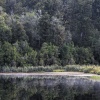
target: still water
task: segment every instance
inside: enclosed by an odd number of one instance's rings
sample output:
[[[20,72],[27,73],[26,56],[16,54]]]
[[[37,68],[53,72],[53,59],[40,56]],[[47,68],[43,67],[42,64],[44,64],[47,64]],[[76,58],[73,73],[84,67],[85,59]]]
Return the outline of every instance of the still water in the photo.
[[[91,80],[87,78],[81,77],[74,77],[62,76],[64,77],[58,76],[21,76],[17,77],[13,76],[0,76],[0,100],[100,100],[100,82]]]

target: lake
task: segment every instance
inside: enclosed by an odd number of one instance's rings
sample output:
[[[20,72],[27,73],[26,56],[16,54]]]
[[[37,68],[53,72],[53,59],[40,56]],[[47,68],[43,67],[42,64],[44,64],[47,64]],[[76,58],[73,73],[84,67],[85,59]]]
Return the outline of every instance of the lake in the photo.
[[[25,75],[20,76],[8,75],[0,75],[0,100],[100,100],[100,81],[98,81],[92,80],[87,77],[77,76],[69,76],[63,75],[65,76],[59,75]]]

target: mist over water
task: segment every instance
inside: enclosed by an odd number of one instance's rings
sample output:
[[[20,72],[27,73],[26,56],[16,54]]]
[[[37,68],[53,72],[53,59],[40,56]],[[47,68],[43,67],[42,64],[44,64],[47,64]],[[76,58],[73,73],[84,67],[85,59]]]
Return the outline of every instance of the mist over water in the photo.
[[[20,77],[16,77],[12,76],[8,77],[1,76],[0,79],[0,100],[100,100],[100,82],[94,81],[87,78],[77,77],[70,77],[62,76],[64,77],[58,76],[36,76]]]

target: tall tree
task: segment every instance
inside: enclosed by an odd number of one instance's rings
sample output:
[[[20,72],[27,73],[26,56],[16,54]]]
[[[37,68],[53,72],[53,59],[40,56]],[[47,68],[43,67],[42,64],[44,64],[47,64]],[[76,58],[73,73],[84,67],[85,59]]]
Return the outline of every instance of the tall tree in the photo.
[[[0,52],[0,60],[1,64],[0,65],[3,65],[1,66],[6,65],[13,66],[17,66],[17,62],[19,55],[19,54],[14,46],[13,47],[10,43],[6,42],[2,45]]]
[[[58,47],[50,43],[51,44],[43,43],[42,47],[40,51],[40,63],[42,59],[43,61],[43,63],[41,64],[45,65],[49,65],[58,64],[58,60],[59,62],[58,57],[59,54]]]
[[[11,42],[12,35],[11,30],[11,29],[5,22],[5,16],[1,15],[0,16],[0,41],[2,42],[7,41]]]
[[[23,25],[19,22],[14,22],[12,28],[12,34],[13,32],[12,39],[12,43],[15,43],[17,41],[26,41],[24,40],[28,41],[28,36],[27,36]]]

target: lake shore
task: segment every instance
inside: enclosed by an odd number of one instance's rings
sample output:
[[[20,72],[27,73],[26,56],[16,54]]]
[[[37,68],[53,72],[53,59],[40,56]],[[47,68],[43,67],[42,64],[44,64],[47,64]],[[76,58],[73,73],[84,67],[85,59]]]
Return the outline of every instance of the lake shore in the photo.
[[[85,77],[90,76],[100,76],[100,75],[92,74],[80,72],[39,72],[41,73],[37,72],[39,73],[0,73],[0,76],[82,76],[84,77],[87,76]]]

